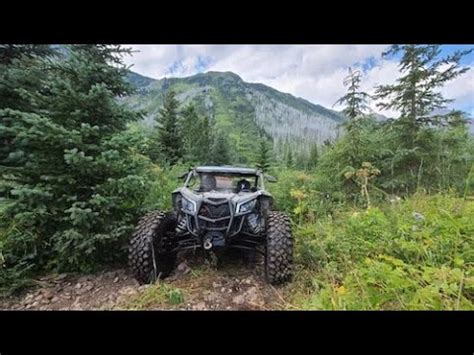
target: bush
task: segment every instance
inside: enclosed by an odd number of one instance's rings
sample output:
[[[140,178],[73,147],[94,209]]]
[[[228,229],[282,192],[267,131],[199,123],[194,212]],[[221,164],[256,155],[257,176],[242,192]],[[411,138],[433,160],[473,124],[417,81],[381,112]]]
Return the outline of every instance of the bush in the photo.
[[[431,196],[418,194],[405,201],[362,211],[348,211],[314,224],[306,225],[296,230],[297,258],[302,265],[316,272],[316,278],[322,289],[320,293],[313,294],[304,301],[303,307],[318,308],[353,309],[472,309],[474,299],[474,270],[472,262],[474,255],[474,202],[448,195],[437,195]]]
[[[139,154],[136,135],[125,132],[127,123],[138,119],[140,114],[126,108],[116,99],[132,92],[123,79],[127,71],[120,58],[127,51],[117,46],[97,45],[73,45],[67,47],[67,55],[61,58],[36,58],[33,62],[24,58],[3,66],[2,77],[13,75],[20,79],[33,73],[32,82],[16,79],[8,89],[23,99],[6,107],[0,107],[0,138],[8,143],[1,147],[0,159],[2,166],[0,181],[0,195],[5,198],[5,207],[1,209],[0,251],[3,261],[0,278],[1,287],[8,287],[10,282],[25,277],[32,272],[54,269],[61,270],[89,271],[99,265],[123,260],[125,239],[129,234],[139,214],[149,186],[148,159]]]

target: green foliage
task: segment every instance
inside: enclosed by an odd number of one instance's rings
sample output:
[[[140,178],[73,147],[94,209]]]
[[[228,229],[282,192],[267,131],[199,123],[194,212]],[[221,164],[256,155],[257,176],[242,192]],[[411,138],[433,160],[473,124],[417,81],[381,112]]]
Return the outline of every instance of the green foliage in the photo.
[[[474,223],[471,217],[474,213],[474,202],[447,195],[430,196],[419,194],[403,202],[397,202],[377,208],[371,208],[365,212],[343,212],[335,218],[326,219],[314,224],[307,224],[296,231],[298,258],[303,265],[316,271],[315,277],[318,290],[302,301],[302,308],[331,309],[474,309],[474,264]]]
[[[421,128],[418,134],[420,146],[415,149],[406,150],[398,146],[397,139],[398,131],[392,125],[377,123],[370,119],[360,121],[357,133],[360,143],[357,150],[357,158],[354,154],[353,138],[349,134],[344,136],[328,148],[320,158],[315,174],[320,180],[333,180],[332,185],[327,185],[327,192],[332,196],[343,192],[347,201],[358,203],[365,202],[361,198],[357,184],[353,181],[345,178],[345,172],[357,170],[363,162],[369,162],[380,170],[380,174],[374,182],[368,184],[372,191],[371,196],[377,200],[382,200],[394,195],[407,195],[417,190],[424,190],[430,192],[436,192],[454,189],[461,193],[465,189],[467,176],[474,160],[473,138],[468,133],[464,125],[451,128]],[[418,163],[412,166],[406,162],[416,159]]]
[[[348,93],[339,100],[349,118],[343,125],[345,135],[334,141],[325,140],[323,145],[282,136],[274,144],[275,160],[264,122],[255,119],[252,91],[311,113],[316,107],[257,84],[245,84],[232,73],[200,74],[187,79],[166,79],[159,82],[128,73],[120,58],[129,51],[118,46],[68,45],[65,57],[47,46],[0,45],[0,138],[4,143],[0,148],[0,293],[29,286],[34,272],[49,270],[88,271],[102,264],[123,261],[124,247],[138,216],[151,209],[167,210],[171,209],[171,192],[182,183],[176,178],[195,164],[255,164],[278,178],[278,183],[266,185],[274,197],[275,207],[291,215],[296,239],[297,273],[295,301],[302,308],[328,309],[473,309],[474,211],[474,141],[467,131],[464,116],[453,111],[448,116],[432,115],[432,111],[448,103],[437,90],[445,83],[467,71],[458,64],[465,51],[439,60],[439,46],[393,46],[388,54],[402,53],[400,68],[403,76],[394,84],[380,87],[376,91],[380,106],[401,111],[400,119],[379,122],[365,113],[369,96],[359,90],[361,74],[352,70],[347,78]],[[130,308],[141,309],[163,304],[176,305],[185,301],[181,291],[161,284],[149,288],[130,303]],[[147,114],[159,113],[156,127],[151,130],[136,121],[143,115],[133,97],[124,99],[132,90],[122,78],[126,75],[143,88],[139,95],[153,95]],[[321,108],[321,112],[340,123],[340,115]],[[184,97],[182,111],[176,96]]]
[[[319,152],[318,146],[317,144],[313,144],[310,149],[310,152],[308,160],[308,168],[310,169],[314,169],[317,165],[320,157]]]
[[[185,153],[185,161],[196,164],[207,164],[211,159],[211,152],[213,144],[213,127],[208,116],[200,116],[193,105],[190,105],[185,108],[182,114],[183,149]]]
[[[396,84],[390,85],[384,85],[377,87],[376,96],[379,100],[389,99],[389,101],[383,101],[378,104],[382,109],[394,109],[400,112],[401,117],[400,121],[406,129],[405,133],[409,139],[407,144],[413,143],[414,133],[424,125],[440,123],[444,120],[448,119],[450,115],[431,115],[434,110],[442,108],[452,100],[444,98],[442,93],[436,90],[467,71],[469,67],[461,67],[460,60],[473,50],[458,51],[443,58],[439,58],[441,50],[439,45],[410,45],[393,45],[383,56],[395,55],[401,52],[401,57],[399,68],[403,76],[398,79]]]
[[[212,148],[211,157],[211,163],[217,165],[231,165],[232,161],[231,155],[230,146],[226,137],[222,131],[218,131]]]
[[[163,108],[159,110],[159,115],[156,119],[157,123],[156,134],[156,141],[153,143],[157,145],[155,150],[159,149],[168,163],[174,164],[180,160],[183,156],[183,145],[182,132],[178,118],[178,110],[179,102],[176,100],[174,91],[171,90],[166,93],[163,104]]]
[[[277,165],[270,173],[278,178],[277,183],[265,185],[272,194],[274,198],[275,208],[287,212],[293,217],[301,223],[308,222],[314,222],[317,218],[324,217],[333,213],[334,211],[343,206],[344,202],[341,195],[339,200],[336,193],[331,198],[327,192],[332,182],[320,178],[314,175],[301,171],[285,168]]]
[[[160,283],[151,285],[142,292],[131,296],[120,305],[119,308],[130,310],[143,310],[157,308],[163,308],[163,306],[174,306],[182,304],[184,301],[184,295],[181,289],[172,287],[163,283]]]
[[[255,164],[257,168],[261,169],[264,172],[268,171],[271,165],[270,160],[271,162],[271,153],[268,144],[265,139],[261,138],[260,141],[260,148],[257,155]]]
[[[67,46],[67,56],[53,61],[48,57],[24,56],[5,67],[2,75],[28,78],[31,72],[35,74],[35,81],[13,80],[11,90],[21,96],[22,102],[0,109],[0,138],[9,142],[1,150],[1,192],[8,202],[8,207],[2,211],[1,252],[5,262],[1,273],[21,273],[28,269],[53,268],[63,270],[87,270],[98,264],[120,259],[123,255],[122,246],[135,222],[148,189],[149,179],[145,171],[149,161],[138,153],[131,136],[123,133],[127,122],[138,119],[139,114],[124,107],[115,99],[130,93],[130,87],[122,81],[127,69],[121,62],[121,56],[130,52],[118,46],[88,45]]]
[[[178,177],[189,169],[190,166],[181,165],[177,165],[167,168],[162,168],[156,165],[155,164],[151,170],[152,174],[152,179],[151,187],[148,191],[148,194],[144,202],[143,207],[146,210],[169,210],[171,207],[171,192],[174,190],[184,182],[178,179]]]
[[[359,117],[363,115],[368,108],[367,104],[368,94],[359,90],[361,79],[361,75],[360,71],[353,72],[351,67],[349,69],[349,74],[344,80],[344,85],[348,87],[348,93],[339,99],[336,103],[337,104],[347,105],[346,106],[343,111],[345,115],[349,118],[349,124],[353,124],[357,119]],[[348,131],[351,131],[350,125]]]
[[[395,84],[378,86],[375,97],[379,99],[378,106],[384,109],[393,109],[400,112],[400,117],[389,124],[393,130],[391,143],[392,147],[393,180],[408,192],[413,192],[419,187],[426,171],[432,174],[434,170],[440,168],[432,153],[438,153],[440,159],[444,154],[439,152],[440,148],[459,149],[454,142],[438,146],[440,135],[431,127],[436,126],[458,125],[462,120],[460,112],[453,111],[443,115],[434,112],[453,100],[444,98],[439,88],[466,72],[469,68],[460,66],[460,59],[471,51],[458,51],[443,58],[439,58],[441,51],[438,45],[393,45],[384,55],[388,56],[401,53],[401,58],[399,66],[402,75]]]

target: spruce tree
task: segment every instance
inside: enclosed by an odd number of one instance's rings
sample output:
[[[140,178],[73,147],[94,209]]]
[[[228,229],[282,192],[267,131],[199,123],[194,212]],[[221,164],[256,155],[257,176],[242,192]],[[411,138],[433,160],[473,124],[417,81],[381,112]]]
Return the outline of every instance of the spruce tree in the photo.
[[[216,136],[215,143],[214,141],[211,157],[211,162],[216,165],[231,165],[231,160],[230,147],[226,137],[223,133],[219,131]]]
[[[389,56],[401,54],[399,68],[401,75],[395,84],[378,86],[375,97],[381,101],[377,105],[382,109],[391,109],[399,112],[399,117],[389,122],[389,127],[394,134],[395,140],[389,145],[394,155],[381,165],[382,171],[390,171],[392,191],[397,191],[411,192],[423,185],[428,185],[433,182],[429,177],[432,171],[440,170],[436,165],[438,150],[437,138],[441,130],[434,131],[432,127],[437,126],[444,127],[458,123],[459,112],[453,111],[443,115],[432,113],[438,109],[445,108],[447,103],[453,101],[445,98],[439,90],[445,84],[466,72],[469,68],[461,66],[460,59],[471,51],[457,51],[453,54],[441,57],[441,50],[439,45],[394,45],[382,55]]]
[[[198,154],[199,162],[203,164],[207,164],[211,159],[211,150],[213,146],[214,139],[213,132],[213,125],[210,120],[209,116],[205,115],[200,121],[200,127],[199,141],[198,145],[199,149]]]
[[[0,137],[10,139],[7,149],[2,152],[1,171],[2,188],[7,197],[7,208],[3,214],[15,228],[8,228],[1,251],[8,265],[21,265],[25,268],[34,267],[54,267],[58,269],[84,269],[99,263],[123,256],[122,245],[132,228],[147,190],[147,178],[141,174],[146,162],[137,157],[130,156],[128,149],[129,142],[122,135],[128,121],[138,119],[138,115],[119,103],[116,98],[132,92],[123,79],[127,72],[121,58],[130,51],[119,46],[97,45],[73,45],[67,47],[66,57],[52,60],[47,57],[36,58],[34,64],[29,58],[24,66],[14,62],[9,70],[12,75],[16,71],[20,77],[31,72],[41,72],[33,86],[15,80],[15,92],[21,93],[22,104],[19,108],[13,104],[0,110]]]
[[[194,105],[190,105],[184,109],[182,113],[182,131],[183,141],[184,159],[188,162],[203,164],[209,162],[210,158],[210,152],[212,148],[212,127],[208,116],[200,116],[196,111]]]
[[[181,123],[183,143],[183,156],[185,161],[190,162],[196,162],[200,159],[197,155],[198,149],[201,125],[200,124],[200,119],[195,109],[194,105],[188,105],[182,112],[182,118]]]
[[[181,128],[179,123],[178,112],[179,103],[176,98],[174,90],[169,90],[166,94],[164,99],[163,106],[160,110],[157,119],[156,117],[157,125],[157,141],[167,162],[172,165],[176,164],[183,156],[183,142]]]
[[[368,110],[367,101],[370,97],[366,92],[360,91],[361,74],[360,71],[352,71],[352,68],[349,68],[349,74],[345,78],[343,84],[348,87],[348,92],[342,97],[336,101],[335,105],[338,104],[344,105],[343,113],[349,118],[349,122],[353,122],[362,116]]]
[[[261,138],[259,144],[259,150],[258,154],[256,158],[256,164],[257,168],[258,168],[264,172],[268,171],[271,165],[270,161],[271,159],[271,152],[269,147],[268,144],[264,138]]]
[[[286,154],[285,160],[286,164],[286,166],[291,168],[292,167],[294,166],[294,160],[292,150],[290,146],[289,145]]]
[[[377,86],[375,98],[381,100],[377,106],[384,110],[388,109],[397,110],[401,114],[398,120],[404,140],[411,149],[415,146],[416,135],[423,126],[447,123],[451,117],[456,116],[452,114],[440,115],[432,115],[433,111],[437,109],[445,108],[447,103],[453,101],[443,97],[442,93],[437,90],[448,82],[465,73],[470,68],[461,66],[460,60],[473,50],[457,51],[453,54],[440,58],[441,50],[439,45],[394,45],[382,55],[386,57],[401,53],[399,69],[402,74],[395,84]]]
[[[309,157],[308,161],[309,160],[308,164],[310,169],[312,169],[316,167],[318,163],[319,157],[319,151],[318,146],[317,144],[313,144],[310,149]]]
[[[360,90],[361,76],[360,71],[352,71],[352,68],[349,68],[349,74],[344,80],[343,84],[348,87],[348,92],[335,103],[338,104],[345,105],[343,112],[348,119],[343,124],[347,134],[348,143],[350,147],[348,154],[349,158],[349,164],[354,168],[359,166],[361,162],[360,152],[365,142],[363,142],[361,134],[361,125],[366,113],[368,110],[367,102],[370,97],[368,94]]]

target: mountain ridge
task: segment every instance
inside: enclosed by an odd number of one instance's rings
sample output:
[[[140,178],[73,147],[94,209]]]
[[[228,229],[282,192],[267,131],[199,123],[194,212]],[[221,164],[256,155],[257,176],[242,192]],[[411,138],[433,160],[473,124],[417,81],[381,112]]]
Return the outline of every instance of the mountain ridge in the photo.
[[[339,121],[344,119],[342,112],[330,109],[318,104],[313,103],[308,100],[289,93],[283,92],[265,84],[257,82],[246,82],[236,73],[229,71],[209,71],[184,77],[166,77],[159,79],[155,79],[129,70],[129,75],[127,79],[137,86],[142,87],[148,85],[153,82],[160,81],[187,79],[193,80],[191,79],[209,76],[218,76],[222,75],[232,77],[236,79],[236,81],[241,82],[253,87],[258,90],[268,90],[279,96],[286,97],[299,101],[306,106],[315,108],[327,111],[329,113],[334,113],[334,119]]]
[[[272,141],[275,154],[283,157],[289,150],[302,154],[309,154],[312,145],[320,145],[329,140],[333,140],[339,135],[340,125],[345,119],[341,113],[296,97],[288,93],[284,93],[264,84],[246,82],[239,76],[232,72],[211,71],[180,78],[175,77],[158,79],[150,78],[134,72],[130,72],[127,79],[136,87],[137,93],[124,100],[134,108],[147,112],[144,123],[152,126],[162,104],[165,91],[172,89],[176,92],[176,97],[183,106],[193,103],[199,113],[210,117],[214,122],[217,129],[227,134],[232,147],[249,159],[257,149],[256,143],[262,134]]]

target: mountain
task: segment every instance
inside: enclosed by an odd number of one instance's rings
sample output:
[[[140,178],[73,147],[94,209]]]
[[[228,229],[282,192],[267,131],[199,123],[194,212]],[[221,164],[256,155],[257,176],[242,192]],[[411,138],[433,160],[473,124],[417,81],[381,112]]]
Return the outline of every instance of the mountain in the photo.
[[[339,133],[339,126],[345,118],[341,113],[279,91],[262,84],[245,82],[237,75],[231,72],[208,72],[182,78],[167,78],[159,80],[146,77],[131,71],[128,76],[128,81],[136,87],[137,93],[125,99],[127,103],[136,109],[141,109],[146,111],[145,124],[152,125],[162,103],[164,94],[167,90],[172,89],[177,93],[177,98],[184,106],[192,102],[201,114],[207,115],[214,120],[216,128],[228,134],[231,144],[248,158],[256,148],[260,131],[273,141],[275,154],[284,155],[287,148],[307,154],[312,144],[321,144],[326,140],[333,140]]]

